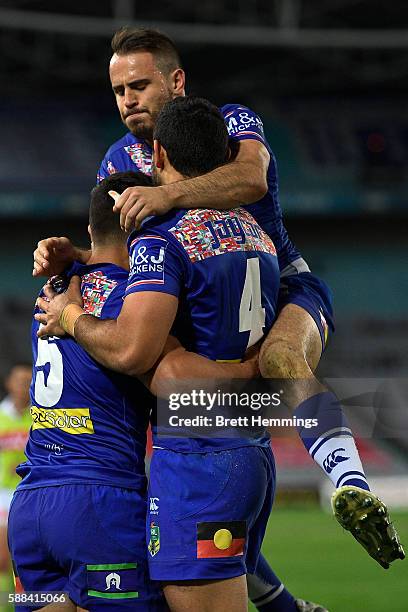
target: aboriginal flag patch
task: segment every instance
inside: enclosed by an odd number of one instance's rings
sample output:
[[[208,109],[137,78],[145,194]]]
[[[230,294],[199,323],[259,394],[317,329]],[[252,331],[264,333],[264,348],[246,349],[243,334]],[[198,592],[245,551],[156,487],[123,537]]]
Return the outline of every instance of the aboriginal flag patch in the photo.
[[[243,555],[246,538],[246,521],[230,521],[228,522],[202,522],[197,524],[197,558],[213,558],[230,557]]]
[[[13,575],[15,591],[16,594],[20,594],[24,593],[24,589],[21,582],[20,578],[19,578],[17,569],[14,560],[12,560]]]

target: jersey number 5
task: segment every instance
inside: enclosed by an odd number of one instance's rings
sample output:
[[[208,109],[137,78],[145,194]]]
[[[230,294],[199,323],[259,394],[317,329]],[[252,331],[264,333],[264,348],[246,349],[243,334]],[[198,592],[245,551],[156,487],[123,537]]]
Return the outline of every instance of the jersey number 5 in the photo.
[[[258,257],[247,259],[246,275],[240,304],[239,317],[239,332],[251,331],[247,347],[248,348],[255,344],[263,335],[263,329],[265,325],[265,309],[262,307],[261,296],[260,262]]]
[[[57,345],[54,341],[48,339],[44,340],[38,339],[38,351],[37,360],[35,366],[35,388],[34,393],[36,402],[41,406],[46,407],[51,407],[57,404],[61,397],[63,389],[63,363],[62,356]]]

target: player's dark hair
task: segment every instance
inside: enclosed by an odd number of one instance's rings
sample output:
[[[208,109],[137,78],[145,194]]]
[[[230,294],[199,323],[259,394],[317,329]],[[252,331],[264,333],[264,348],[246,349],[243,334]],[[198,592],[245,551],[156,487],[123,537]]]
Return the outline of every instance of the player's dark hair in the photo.
[[[225,163],[228,159],[229,152],[228,143],[228,134],[224,119],[218,108],[205,99],[191,96],[177,98],[165,104],[158,117],[154,130],[154,136],[166,150],[169,161],[176,170],[186,177],[192,177],[204,174]]]
[[[166,72],[170,72],[178,68],[182,68],[180,57],[176,48],[172,40],[164,34],[154,29],[142,28],[123,27],[114,34],[111,43],[112,52],[120,56],[139,51],[146,51],[152,53],[156,60],[160,68]]]
[[[93,240],[99,245],[124,243],[127,234],[120,229],[120,216],[112,211],[114,201],[108,192],[115,191],[120,194],[128,187],[141,186],[152,187],[152,182],[149,177],[139,172],[129,172],[114,173],[103,180],[96,186],[92,189],[91,194],[89,214],[89,224],[92,232]]]

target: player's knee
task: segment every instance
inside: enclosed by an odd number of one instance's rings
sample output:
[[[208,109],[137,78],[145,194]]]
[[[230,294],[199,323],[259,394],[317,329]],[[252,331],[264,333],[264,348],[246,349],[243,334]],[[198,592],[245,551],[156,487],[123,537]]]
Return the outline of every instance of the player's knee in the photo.
[[[296,379],[309,378],[312,373],[305,356],[302,348],[295,345],[282,338],[277,338],[271,339],[267,338],[261,348],[259,360],[261,374],[264,378],[287,379]]]

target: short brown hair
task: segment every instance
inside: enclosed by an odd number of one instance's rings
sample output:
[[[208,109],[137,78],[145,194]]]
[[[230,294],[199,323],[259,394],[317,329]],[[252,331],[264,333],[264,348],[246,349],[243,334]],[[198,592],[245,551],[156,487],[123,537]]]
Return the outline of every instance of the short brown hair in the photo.
[[[112,52],[118,55],[125,55],[133,52],[142,51],[147,51],[153,54],[161,69],[169,72],[178,68],[182,68],[182,66],[179,54],[172,40],[164,34],[155,29],[139,28],[123,27],[114,34],[111,43]]]

